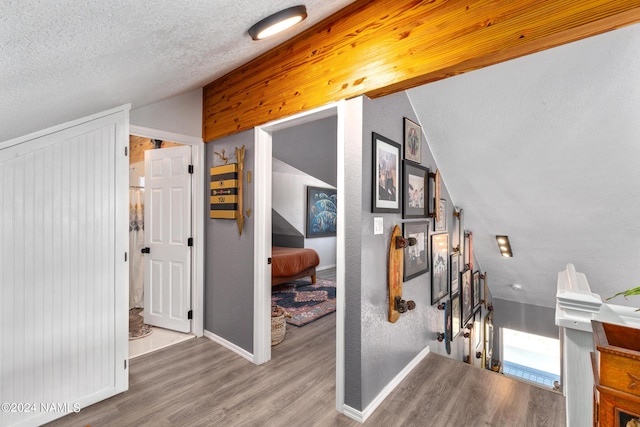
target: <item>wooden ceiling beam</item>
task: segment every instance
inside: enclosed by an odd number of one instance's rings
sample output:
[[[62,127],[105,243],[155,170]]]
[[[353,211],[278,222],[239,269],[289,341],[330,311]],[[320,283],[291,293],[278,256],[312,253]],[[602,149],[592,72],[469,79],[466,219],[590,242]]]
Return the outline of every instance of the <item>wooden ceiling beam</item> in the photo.
[[[435,0],[429,1],[407,0],[359,0],[304,32],[204,87],[203,114],[203,135],[206,142],[328,103],[364,94],[374,98],[484,67],[598,34],[640,21],[640,0]]]

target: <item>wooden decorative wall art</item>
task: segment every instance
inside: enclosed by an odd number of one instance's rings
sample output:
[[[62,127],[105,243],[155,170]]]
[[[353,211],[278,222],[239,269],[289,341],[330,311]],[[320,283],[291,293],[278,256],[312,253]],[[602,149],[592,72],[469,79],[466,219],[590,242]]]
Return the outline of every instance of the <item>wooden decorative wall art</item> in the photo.
[[[245,146],[236,149],[236,153],[237,163],[232,163],[210,168],[210,219],[231,219],[237,221],[240,235],[241,236],[244,222],[243,203],[243,179]]]

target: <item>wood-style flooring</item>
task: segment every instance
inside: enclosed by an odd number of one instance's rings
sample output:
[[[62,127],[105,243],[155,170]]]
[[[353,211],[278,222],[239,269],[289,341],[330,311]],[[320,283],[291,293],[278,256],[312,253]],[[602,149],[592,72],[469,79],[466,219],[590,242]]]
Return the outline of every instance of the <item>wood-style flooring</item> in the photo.
[[[50,426],[262,426],[319,426],[358,426],[363,425],[337,412],[335,408],[335,313],[301,328],[288,326],[285,341],[272,348],[272,361],[258,367],[206,338],[195,338],[137,358],[130,361],[130,385],[128,391],[53,422]],[[565,399],[559,394],[434,354],[429,354],[377,409],[364,425],[375,426],[565,426]]]

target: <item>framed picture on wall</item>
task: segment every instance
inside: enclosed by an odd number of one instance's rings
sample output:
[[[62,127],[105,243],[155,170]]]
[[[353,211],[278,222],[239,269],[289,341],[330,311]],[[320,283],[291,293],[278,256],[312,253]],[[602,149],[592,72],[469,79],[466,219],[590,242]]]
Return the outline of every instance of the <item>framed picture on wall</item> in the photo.
[[[431,295],[431,301],[432,305],[437,303],[441,299],[449,294],[449,241],[447,232],[440,234],[435,234],[431,236]]]
[[[419,125],[407,118],[404,118],[404,149],[405,159],[417,163],[421,163],[422,131]]]
[[[429,172],[428,168],[418,165],[413,164],[405,160],[403,163],[403,218],[428,218],[428,202],[429,198],[428,189],[428,176]]]
[[[406,223],[403,226],[403,236],[406,238],[414,237],[417,241],[416,245],[404,247],[404,264],[403,281],[407,281],[429,271],[428,246],[428,237],[429,221],[420,222]]]
[[[446,231],[447,227],[446,214],[446,199],[440,199],[440,203],[438,205],[439,213],[435,222],[434,220],[434,231],[439,232]]]
[[[451,296],[451,314],[452,324],[451,341],[460,333],[461,327],[460,294],[456,294]]]
[[[335,189],[307,186],[307,193],[306,238],[336,236],[337,202],[337,194]]]
[[[459,261],[460,257],[458,253],[456,252],[450,255],[450,294],[453,295],[459,293],[459,275],[460,277],[459,268]]]
[[[373,135],[373,185],[372,212],[387,213],[400,213],[401,209],[399,188],[401,188],[400,183],[400,164],[401,146],[389,139],[374,132]]]
[[[473,279],[472,277],[473,285],[473,289],[472,293],[473,297],[473,305],[474,309],[480,305],[480,292],[481,294],[480,285],[480,272],[476,270],[473,274]]]
[[[473,315],[472,284],[471,270],[467,269],[461,274],[461,284],[460,282],[461,290],[461,325],[464,326]]]

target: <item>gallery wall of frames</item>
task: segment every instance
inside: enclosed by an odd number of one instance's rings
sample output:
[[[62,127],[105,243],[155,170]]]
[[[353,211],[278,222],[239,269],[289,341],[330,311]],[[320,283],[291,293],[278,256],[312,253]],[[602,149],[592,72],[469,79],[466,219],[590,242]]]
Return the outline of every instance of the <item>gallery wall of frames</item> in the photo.
[[[499,362],[493,359],[493,307],[488,286],[488,274],[474,261],[473,246],[473,232],[465,228],[463,207],[456,206],[450,212],[441,191],[441,177],[438,169],[432,170],[421,162],[423,132],[420,125],[407,118],[403,118],[404,140],[402,145],[378,133],[372,132],[373,159],[372,190],[372,213],[402,213],[402,234],[405,239],[415,239],[415,243],[404,248],[403,282],[422,277],[429,278],[423,282],[430,282],[431,305],[442,312],[439,330],[435,333],[437,341],[445,347],[447,353],[451,354],[451,343],[457,340],[465,340],[463,358],[465,362],[479,367],[499,371]],[[456,247],[450,240],[457,241]]]

